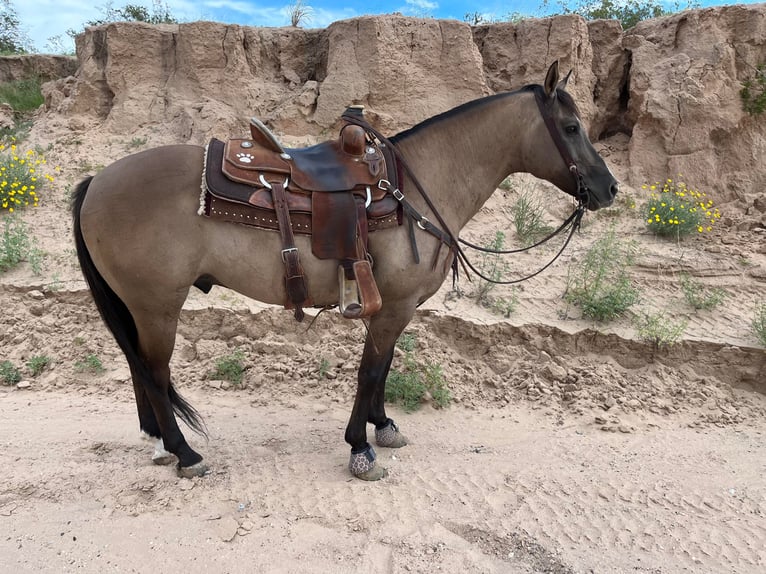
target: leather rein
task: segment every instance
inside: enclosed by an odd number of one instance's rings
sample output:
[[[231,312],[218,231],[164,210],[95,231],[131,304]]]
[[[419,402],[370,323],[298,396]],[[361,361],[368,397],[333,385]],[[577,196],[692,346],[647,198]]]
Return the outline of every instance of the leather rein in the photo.
[[[423,230],[431,234],[456,252],[456,256],[452,266],[456,276],[458,260],[469,277],[468,269],[485,281],[496,284],[515,284],[529,279],[541,273],[553,264],[563,252],[569,243],[574,233],[579,227],[589,201],[588,188],[574,161],[568,151],[555,124],[553,117],[549,114],[541,90],[534,90],[535,99],[546,126],[562,158],[576,182],[577,189],[576,194],[577,205],[571,215],[551,234],[534,244],[527,247],[509,250],[495,250],[479,246],[457,237],[449,228],[415,175],[413,171],[394,144],[362,118],[356,115],[345,114],[341,117],[346,121],[358,125],[374,136],[381,144],[391,152],[399,166],[407,173],[421,196],[437,220],[441,228],[432,223],[409,203],[400,189],[387,180],[380,180],[379,187],[391,193],[400,204],[411,225],[413,221]],[[501,281],[485,276],[471,263],[460,244],[482,252],[501,255],[524,252],[543,244],[568,228],[569,232],[565,242],[550,262],[535,272],[519,279]],[[416,263],[420,262],[414,235],[411,229],[410,236]]]

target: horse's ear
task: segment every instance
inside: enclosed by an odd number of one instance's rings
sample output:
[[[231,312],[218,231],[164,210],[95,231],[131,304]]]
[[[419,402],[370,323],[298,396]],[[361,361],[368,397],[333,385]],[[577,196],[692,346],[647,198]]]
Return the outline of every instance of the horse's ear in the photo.
[[[548,99],[552,99],[555,95],[555,91],[559,80],[559,69],[558,60],[556,60],[550,66],[543,85],[545,93]]]
[[[558,83],[556,89],[559,90],[565,90],[572,73],[572,69],[570,69],[566,76],[560,81]]]

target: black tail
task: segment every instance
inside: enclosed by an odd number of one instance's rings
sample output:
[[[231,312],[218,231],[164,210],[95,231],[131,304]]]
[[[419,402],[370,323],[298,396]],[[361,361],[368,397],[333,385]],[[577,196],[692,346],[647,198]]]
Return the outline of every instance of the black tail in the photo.
[[[99,313],[143,385],[155,385],[154,378],[138,354],[138,336],[135,323],[127,307],[108,285],[93,263],[83,237],[80,222],[80,212],[93,176],[89,176],[77,185],[72,196],[71,204],[75,244],[80,267],[87,282]],[[199,413],[184,399],[178,394],[171,382],[168,390],[168,394],[175,413],[193,430],[206,437],[205,425]]]

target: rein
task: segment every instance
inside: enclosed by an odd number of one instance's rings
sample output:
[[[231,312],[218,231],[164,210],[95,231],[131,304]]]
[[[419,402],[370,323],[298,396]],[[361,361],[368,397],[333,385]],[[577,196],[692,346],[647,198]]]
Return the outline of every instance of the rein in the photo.
[[[397,162],[410,177],[416,188],[443,229],[434,225],[407,202],[402,191],[386,180],[381,180],[378,185],[393,195],[401,205],[407,216],[423,230],[429,232],[456,252],[456,257],[453,263],[453,272],[457,275],[457,262],[459,261],[467,275],[469,270],[485,281],[496,284],[514,284],[530,279],[541,273],[553,264],[567,247],[575,231],[579,228],[589,200],[587,185],[565,145],[551,115],[547,111],[543,97],[539,90],[535,90],[534,95],[545,124],[562,158],[573,177],[577,186],[576,196],[577,204],[571,215],[551,234],[534,244],[527,247],[509,250],[495,250],[479,246],[457,237],[448,227],[414,173],[394,144],[361,117],[357,115],[343,114],[342,118],[348,122],[360,126],[371,134],[390,150]],[[535,272],[519,279],[501,281],[485,276],[471,263],[460,244],[481,252],[501,255],[524,252],[543,244],[568,228],[569,232],[565,242],[553,258],[544,266]],[[414,236],[411,232],[411,240],[416,262],[420,262]]]

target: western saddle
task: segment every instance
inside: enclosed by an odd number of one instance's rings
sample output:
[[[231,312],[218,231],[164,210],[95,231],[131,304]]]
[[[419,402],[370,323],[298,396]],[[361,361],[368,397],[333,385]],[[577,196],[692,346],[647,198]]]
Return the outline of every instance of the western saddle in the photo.
[[[284,148],[268,128],[254,117],[250,123],[250,138],[232,138],[224,142],[214,138],[208,143],[202,186],[200,213],[212,218],[280,231],[282,245],[281,257],[285,267],[286,308],[295,310],[295,317],[300,322],[304,316],[302,308],[313,304],[294,238],[294,233],[311,235],[312,252],[317,258],[339,260],[339,310],[347,318],[366,318],[376,313],[383,304],[372,272],[372,259],[367,250],[368,232],[401,224],[402,214],[399,203],[387,190],[392,186],[396,190],[397,168],[390,150],[361,126],[344,119],[338,139],[303,148]],[[361,119],[364,109],[360,106],[351,106],[343,116]]]

